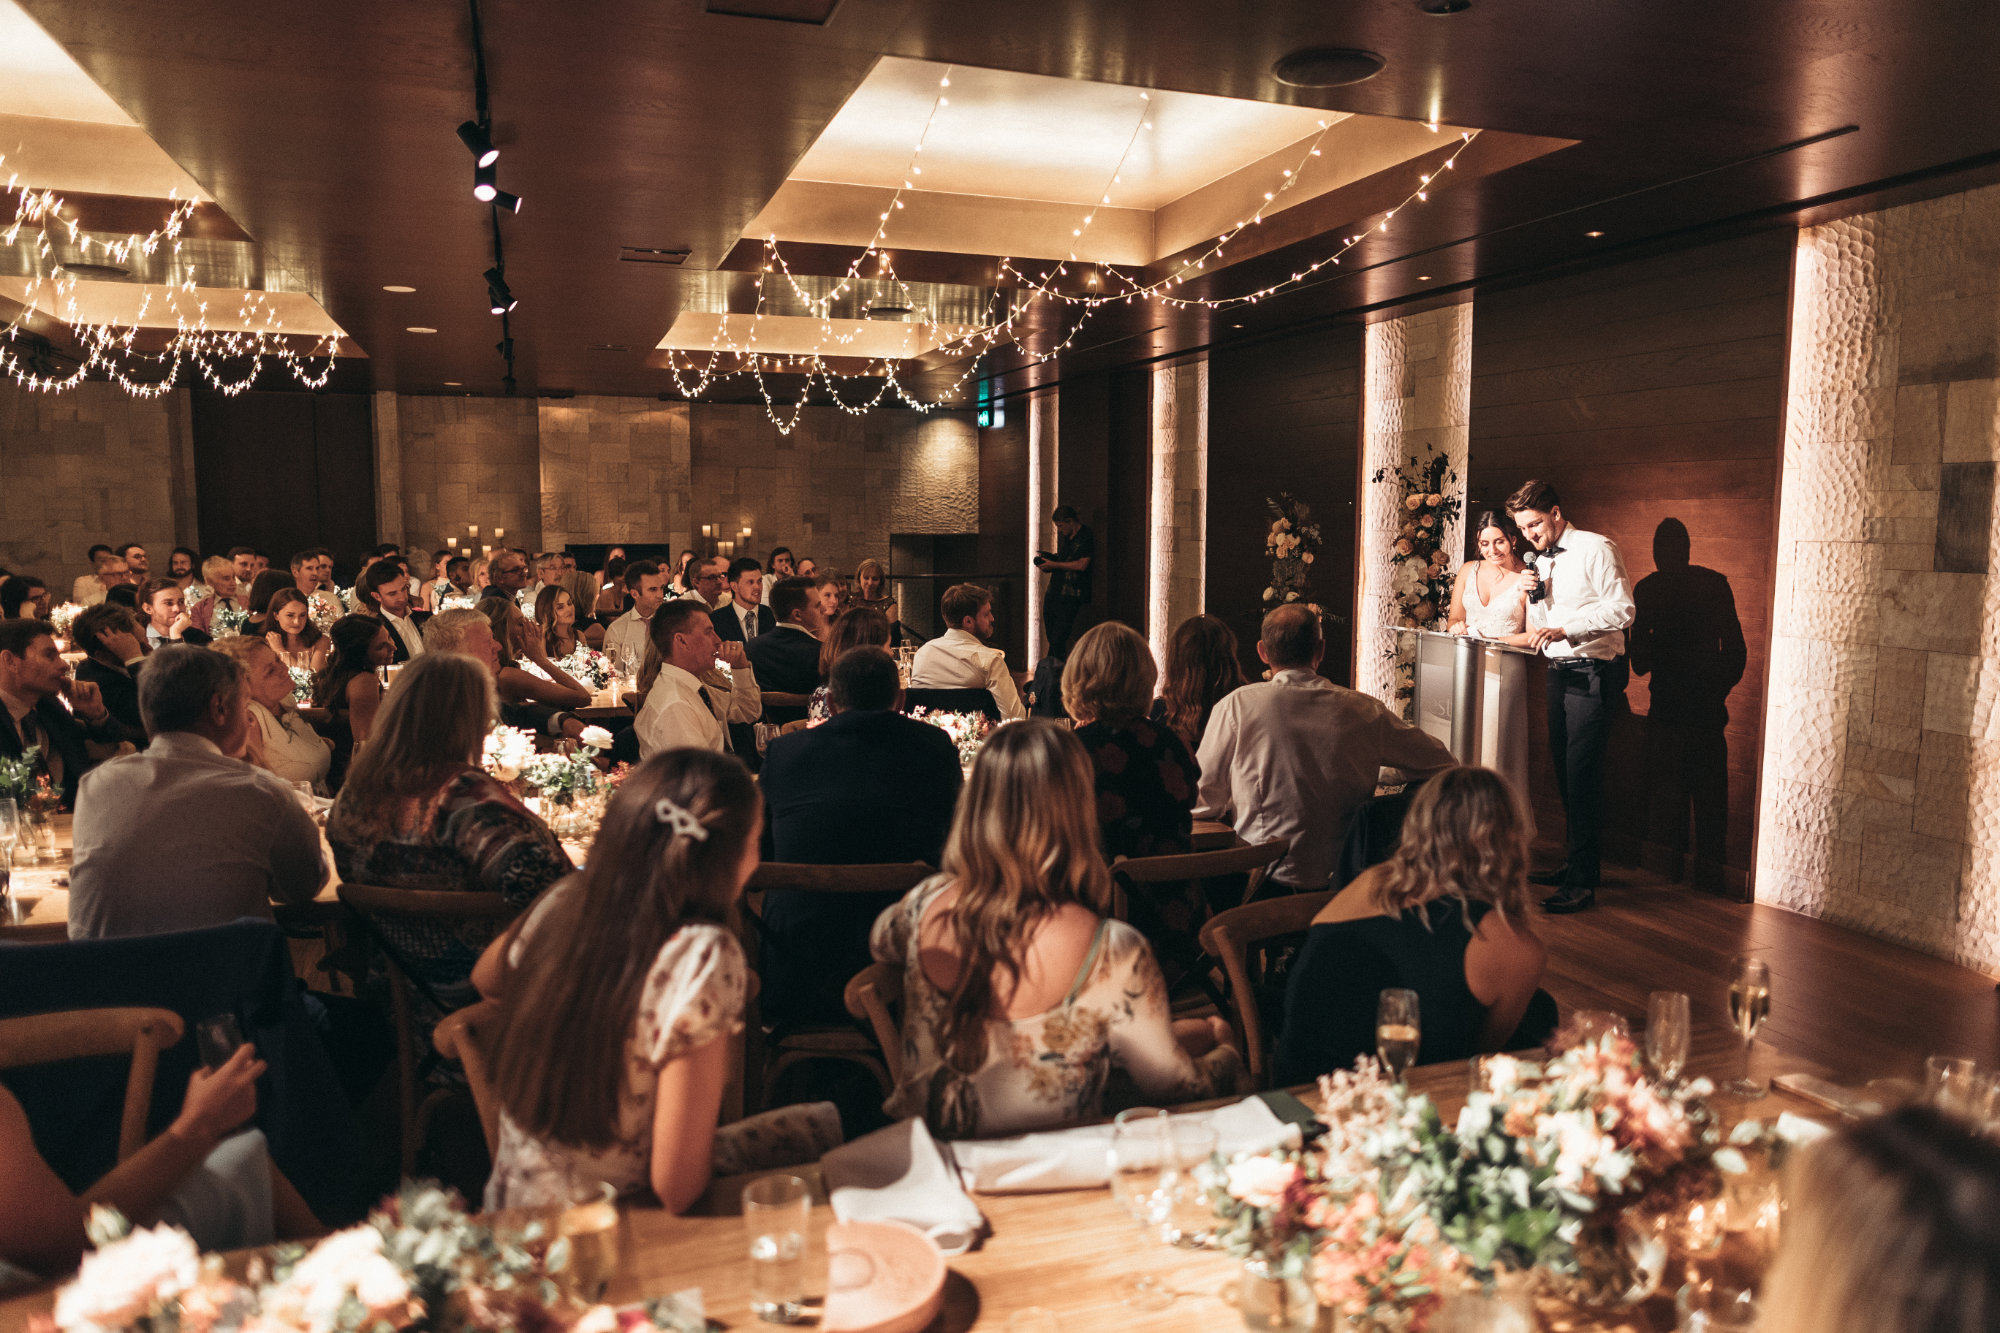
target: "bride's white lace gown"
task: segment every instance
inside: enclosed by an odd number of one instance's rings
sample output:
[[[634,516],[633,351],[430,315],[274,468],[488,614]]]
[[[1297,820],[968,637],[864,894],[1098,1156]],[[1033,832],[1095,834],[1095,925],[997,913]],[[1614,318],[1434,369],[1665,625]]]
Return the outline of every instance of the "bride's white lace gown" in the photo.
[[[1487,739],[1497,744],[1501,762],[1495,767],[1514,786],[1527,813],[1532,834],[1534,823],[1527,769],[1526,660],[1509,654],[1487,653],[1483,706]],[[1465,579],[1462,598],[1469,633],[1479,638],[1500,639],[1526,629],[1527,592],[1524,585],[1525,573],[1504,574],[1494,582],[1491,601],[1480,595],[1481,561]]]

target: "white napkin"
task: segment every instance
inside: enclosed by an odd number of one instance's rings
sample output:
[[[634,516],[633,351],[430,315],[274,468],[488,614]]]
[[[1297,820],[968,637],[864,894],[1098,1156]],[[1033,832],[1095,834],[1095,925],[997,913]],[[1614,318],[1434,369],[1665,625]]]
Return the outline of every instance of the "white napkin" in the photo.
[[[965,1186],[974,1192],[995,1193],[1050,1191],[1105,1187],[1109,1181],[1108,1152],[1113,1126],[1105,1124],[1001,1139],[957,1142],[949,1145]],[[1176,1115],[1175,1121],[1208,1124],[1218,1132],[1218,1152],[1225,1158],[1300,1145],[1299,1127],[1280,1120],[1263,1099],[1254,1096],[1213,1110]]]
[[[960,1186],[958,1177],[921,1120],[912,1118],[861,1137],[826,1153],[819,1162],[831,1207],[839,1221],[902,1221],[924,1231],[947,1256],[968,1251],[985,1226],[984,1216]]]

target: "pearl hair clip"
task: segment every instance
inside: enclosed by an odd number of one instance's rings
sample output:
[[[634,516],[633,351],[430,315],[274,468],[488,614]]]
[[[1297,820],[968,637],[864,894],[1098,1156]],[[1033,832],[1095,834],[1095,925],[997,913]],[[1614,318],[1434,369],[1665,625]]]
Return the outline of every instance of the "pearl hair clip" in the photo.
[[[691,811],[679,805],[669,798],[662,797],[655,803],[654,814],[657,821],[670,827],[674,837],[684,835],[698,841],[707,841],[710,831]]]

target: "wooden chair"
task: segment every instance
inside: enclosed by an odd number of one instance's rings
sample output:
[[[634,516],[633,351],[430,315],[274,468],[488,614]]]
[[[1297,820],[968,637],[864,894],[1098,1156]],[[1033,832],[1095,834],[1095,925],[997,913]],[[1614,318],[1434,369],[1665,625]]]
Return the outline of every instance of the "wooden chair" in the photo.
[[[459,1061],[462,1066],[473,1098],[489,1153],[497,1157],[499,1107],[492,1083],[492,1062],[500,1015],[500,1003],[496,1000],[483,1000],[449,1014],[433,1029],[433,1045],[443,1057]]]
[[[1233,908],[1213,916],[1199,932],[1202,949],[1221,962],[1227,981],[1230,1020],[1242,1043],[1245,1059],[1255,1087],[1265,1087],[1272,1067],[1258,999],[1272,957],[1277,949],[1304,936],[1314,916],[1333,898],[1331,891],[1277,897]]]
[[[119,1007],[65,1011],[0,1020],[0,1068],[14,1068],[86,1057],[129,1054],[131,1061],[121,1117],[117,1156],[123,1162],[144,1146],[159,1053],[179,1042],[185,1029],[181,1018],[170,1010],[142,1007]]]
[[[846,986],[843,999],[847,1011],[858,1021],[867,1023],[873,1032],[892,1083],[900,1082],[902,1051],[900,1015],[903,999],[903,977],[901,969],[888,964],[874,963],[851,979]]]
[[[449,924],[488,920],[503,928],[521,910],[497,893],[426,891],[343,883],[337,889],[339,900],[350,910],[361,931],[381,950],[387,964],[397,1045],[403,1175],[414,1173],[417,1153],[442,1092],[434,1092],[419,1103],[417,1089],[426,1059],[418,1050],[411,993],[414,988],[443,1016],[454,1011],[407,963],[376,925],[383,918],[418,919]]]
[[[766,712],[774,708],[785,709],[807,709],[811,702],[811,695],[799,693],[766,690],[761,692],[762,705]]]
[[[1243,903],[1251,901],[1267,876],[1271,865],[1287,853],[1289,845],[1283,838],[1261,844],[1211,851],[1138,858],[1120,858],[1112,864],[1114,883],[1120,891],[1117,914],[1125,920],[1129,886],[1198,881],[1240,874],[1248,876]]]
[[[1203,995],[1219,1009],[1226,1009],[1226,998],[1214,981],[1214,958],[1183,930],[1171,926],[1159,906],[1161,895],[1155,886],[1192,884],[1204,917],[1208,910],[1203,881],[1239,875],[1247,877],[1243,901],[1248,902],[1262,885],[1271,864],[1284,855],[1289,845],[1282,839],[1259,845],[1141,858],[1119,858],[1113,862],[1113,915],[1136,926],[1151,941],[1175,991],[1199,1005]],[[1195,987],[1201,995],[1186,995],[1186,986]]]
[[[755,1109],[763,1109],[782,1075],[793,1066],[807,1061],[827,1059],[847,1061],[868,1070],[888,1096],[894,1085],[882,1053],[869,1033],[850,1026],[807,1026],[775,1034],[767,1042],[759,1007],[753,1004],[746,1018],[746,1087],[755,1093]],[[742,943],[754,971],[760,964],[763,923],[759,913],[765,892],[778,889],[817,893],[864,894],[903,894],[934,873],[934,868],[922,862],[857,865],[814,865],[766,862],[753,875],[747,887],[742,912]]]

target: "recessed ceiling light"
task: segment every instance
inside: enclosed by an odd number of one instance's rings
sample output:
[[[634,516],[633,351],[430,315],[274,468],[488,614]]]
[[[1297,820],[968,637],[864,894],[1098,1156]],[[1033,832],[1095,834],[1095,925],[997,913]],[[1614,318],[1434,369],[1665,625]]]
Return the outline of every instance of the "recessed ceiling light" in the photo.
[[[1418,8],[1423,12],[1436,16],[1446,16],[1465,11],[1471,7],[1471,0],[1418,0]]]
[[[1230,327],[1234,329],[1241,329],[1245,327],[1243,323],[1232,323]]]
[[[420,326],[408,326],[405,331],[418,334],[433,334],[437,332],[436,328]]]
[[[443,383],[445,387],[461,387],[463,382],[454,381],[445,381]]]
[[[1418,275],[1418,281],[1431,281],[1431,275]]]
[[[416,290],[413,286],[391,284],[383,286],[382,290],[393,293],[414,293]]]
[[[1601,238],[1606,234],[1601,230],[1592,230],[1585,233],[1588,238]]]
[[[1272,74],[1280,82],[1291,86],[1317,88],[1344,86],[1365,81],[1380,73],[1386,63],[1383,57],[1373,52],[1354,48],[1325,47],[1301,49],[1281,57],[1272,67]]]

